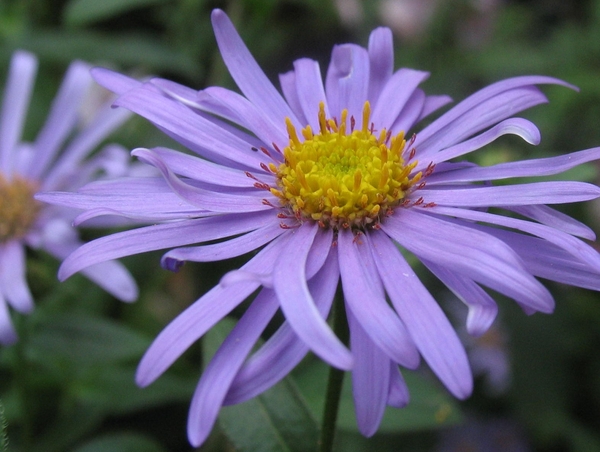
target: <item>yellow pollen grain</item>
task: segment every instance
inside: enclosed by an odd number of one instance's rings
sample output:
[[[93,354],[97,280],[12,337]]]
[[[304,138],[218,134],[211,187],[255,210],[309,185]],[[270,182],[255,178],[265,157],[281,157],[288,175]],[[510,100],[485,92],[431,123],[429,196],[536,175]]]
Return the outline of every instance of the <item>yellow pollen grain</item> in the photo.
[[[36,190],[35,185],[25,179],[15,176],[9,182],[0,172],[0,243],[23,237],[29,230],[35,221],[41,205],[35,200],[33,196]]]
[[[283,207],[289,209],[296,218],[316,221],[321,225],[337,228],[344,227],[360,228],[375,224],[402,202],[415,183],[421,179],[421,173],[410,176],[417,162],[404,162],[403,154],[406,143],[403,131],[395,135],[384,129],[374,132],[376,126],[370,122],[371,108],[369,102],[365,102],[362,113],[362,126],[355,129],[355,119],[344,109],[338,118],[327,118],[324,102],[320,102],[318,114],[318,134],[309,125],[301,130],[302,143],[294,126],[288,117],[285,121],[290,143],[283,149],[284,162],[277,167],[271,163],[268,168],[277,175],[277,187],[271,188],[271,193],[278,198]]]

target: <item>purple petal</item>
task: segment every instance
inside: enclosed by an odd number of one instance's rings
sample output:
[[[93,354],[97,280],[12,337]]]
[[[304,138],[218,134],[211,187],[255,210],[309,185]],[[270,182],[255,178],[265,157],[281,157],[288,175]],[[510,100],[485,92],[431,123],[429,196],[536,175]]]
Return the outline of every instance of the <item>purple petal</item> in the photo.
[[[535,205],[533,206],[518,206],[508,209],[519,214],[533,219],[541,223],[564,232],[590,240],[596,240],[595,233],[588,226],[569,216],[544,205]]]
[[[420,115],[417,120],[417,122],[420,121],[434,112],[440,108],[452,102],[452,98],[446,95],[429,95],[431,96],[426,96],[422,110]]]
[[[164,93],[171,98],[195,110],[201,110],[202,106],[197,102],[198,90],[193,89],[169,80],[158,78],[152,78],[150,83],[159,88]]]
[[[319,229],[316,235],[307,257],[305,271],[307,280],[311,279],[323,266],[332,247],[333,230],[329,229],[325,230]],[[225,285],[235,284],[242,281],[255,281],[266,287],[273,288],[273,274],[253,273],[242,270],[232,270],[221,278],[220,284]],[[277,228],[281,231],[279,224]],[[180,264],[175,263],[176,266]]]
[[[127,76],[105,68],[96,67],[98,68],[92,68],[90,72],[96,82],[105,88],[119,95],[121,95],[135,88],[141,87],[143,83]]]
[[[507,103],[511,98],[515,97],[513,91],[525,97],[531,97],[532,105],[545,101],[545,97],[540,94],[535,95],[527,96],[527,90],[523,91],[521,87],[529,88],[539,84],[557,84],[574,89],[576,88],[556,78],[540,76],[523,76],[508,79],[497,82],[482,89],[468,97],[420,132],[415,143],[418,149],[432,137],[440,132],[462,117],[472,117],[471,112],[486,101],[496,98],[489,106],[508,107]],[[497,116],[490,125],[508,117],[527,107],[523,105],[515,105],[507,111],[504,117],[499,116],[491,110],[486,114]],[[479,126],[474,130],[475,123],[469,125],[465,122],[463,130],[470,129],[470,133],[475,133],[485,127]],[[434,152],[440,148],[430,148]]]
[[[468,333],[475,336],[481,336],[489,329],[496,317],[498,310],[497,304],[487,293],[472,280],[461,275],[454,273],[449,269],[435,264],[429,261],[424,261],[425,265],[468,307],[468,312],[466,324]]]
[[[410,402],[410,396],[408,388],[396,363],[390,362],[390,380],[387,404],[390,406],[397,408],[403,408]]]
[[[346,305],[353,314],[374,343],[393,360],[408,368],[416,368],[419,363],[419,355],[403,324],[385,300],[382,284],[368,247],[365,243],[355,243],[353,233],[348,230],[340,230],[338,236],[338,242],[340,261],[340,269],[345,300]],[[357,242],[362,240],[360,235]]]
[[[277,311],[278,307],[277,299],[273,291],[264,288],[253,302],[221,345],[204,371],[192,399],[187,425],[188,435],[191,444],[198,447],[203,443],[211,432],[231,383],[262,332]]]
[[[252,132],[261,140],[268,145],[275,143],[280,146],[284,146],[289,142],[289,138],[286,133],[285,128],[285,117],[273,118],[272,115],[267,116],[254,104],[242,96],[234,92],[224,88],[216,87],[210,87],[198,93],[198,100],[201,102],[207,100],[213,105],[220,105],[229,110],[238,123]]]
[[[422,138],[437,122],[433,123],[418,134],[415,143],[418,160],[425,160],[441,150],[459,143],[465,139],[523,110],[547,101],[546,97],[535,87],[523,87],[506,92],[489,99],[474,107],[427,139]],[[454,111],[450,109],[440,120]]]
[[[463,399],[469,396],[472,390],[473,380],[466,353],[450,323],[438,305],[393,244],[385,235],[374,230],[369,236],[374,258],[386,290],[396,310],[403,321],[411,337],[425,360],[451,393],[457,397]]]
[[[343,109],[347,109],[350,117],[361,118],[364,104],[367,98],[369,75],[369,59],[366,50],[353,44],[346,44],[334,46],[326,78],[326,94],[330,112],[334,117],[338,117]]]
[[[296,85],[296,75],[293,70],[285,73],[279,74],[279,79],[284,97],[301,124],[308,124],[308,121],[304,115]]]
[[[385,128],[389,130],[400,114],[410,98],[421,82],[428,78],[429,73],[405,68],[397,71],[386,84],[383,88],[381,95],[374,106],[372,120],[375,125],[380,129]],[[416,116],[420,113],[420,109]]]
[[[154,87],[145,85],[123,95],[116,101],[117,105],[124,107],[146,118],[170,136],[196,152],[212,161],[232,168],[255,169],[260,167],[260,163],[266,162],[266,156],[251,150],[252,144],[231,133],[199,115],[190,113],[189,108],[171,99],[167,98]]]
[[[23,244],[16,240],[11,240],[0,245],[0,287],[6,301],[16,310],[22,313],[29,313],[34,309],[33,299],[26,281],[26,273],[25,250]]]
[[[382,229],[397,242],[417,256],[445,267],[487,286],[514,299],[520,303],[542,312],[549,313],[553,311],[554,302],[548,290],[527,272],[515,251],[492,235],[483,233],[465,224],[433,217],[409,208],[381,223]]]
[[[413,92],[409,99],[407,100],[406,104],[396,120],[393,124],[390,129],[394,133],[402,131],[406,132],[412,129],[421,114],[426,96],[423,90],[417,88]]]
[[[363,108],[367,97],[369,78],[369,63],[368,54],[364,48],[350,44],[348,44],[349,48],[350,64],[350,72],[338,80],[339,88],[339,104],[341,108],[347,108],[349,116],[357,119],[362,117]]]
[[[289,117],[297,128],[302,127],[287,104],[260,68],[250,53],[230,20],[222,10],[214,9],[211,16],[215,36],[223,59],[232,77],[245,96],[262,111],[263,115],[275,124],[287,117]]]
[[[390,359],[372,342],[370,337],[363,329],[360,322],[356,318],[350,309],[347,313],[350,335],[350,344],[355,363],[352,375],[353,396],[358,428],[364,436],[371,437],[377,430],[383,416],[387,402],[390,384]]]
[[[95,216],[92,211],[118,213],[127,216],[148,216],[155,220],[166,219],[182,219],[188,217],[198,217],[205,212],[181,200],[168,186],[162,178],[123,178],[119,179],[93,182],[81,188],[79,192],[42,192],[35,195],[36,200],[51,204],[78,209],[90,209],[90,218]]]
[[[296,335],[286,320],[282,325],[256,353],[252,355],[240,370],[232,384],[224,403],[225,405],[240,403],[256,396],[271,387],[282,379],[302,360],[309,350],[308,346]],[[328,258],[320,272],[308,282],[310,292],[313,296],[316,306],[322,318],[327,318],[330,310],[339,280],[339,269],[337,259],[337,252],[330,252]]]
[[[160,158],[165,164],[169,168],[176,174],[199,181],[220,186],[247,188],[254,187],[256,181],[240,170],[228,168],[188,154],[166,148],[157,147],[149,150],[150,152]],[[272,175],[264,175],[261,168],[257,172],[261,177],[266,179],[271,183]]]
[[[592,270],[582,262],[573,258],[570,254],[552,244],[540,239],[526,235],[504,230],[482,226],[476,227],[498,237],[514,249],[520,256],[527,270],[536,276],[566,284],[593,290],[600,291],[600,274]]]
[[[158,335],[144,355],[137,369],[136,378],[137,384],[143,387],[148,385],[161,375],[183,352],[247,297],[258,288],[258,283],[241,283],[226,287],[217,285],[179,315]],[[281,238],[273,242],[242,267],[249,271],[267,270],[271,269],[287,237],[283,235]]]
[[[547,204],[558,204],[591,200],[600,197],[600,188],[592,184],[580,182],[564,181],[556,181],[552,182],[539,182],[515,185],[460,188],[445,187],[441,189],[426,188],[414,193],[422,197],[427,204],[431,202],[441,206],[470,207],[511,206]]]
[[[253,136],[240,129],[237,124],[240,120],[237,114],[226,107],[217,99],[202,94],[210,90],[198,91],[165,79],[154,78],[149,83],[157,88],[163,94],[179,103],[184,105],[192,109],[194,114],[199,116],[243,140],[247,142],[251,146],[260,147],[265,144]],[[215,116],[226,119],[226,121],[219,120]]]
[[[374,106],[380,95],[382,90],[392,75],[394,63],[393,38],[391,29],[383,27],[378,27],[371,32],[368,45],[369,64],[370,68],[368,94],[368,99]]]
[[[271,213],[267,214],[239,214],[195,219],[150,226],[122,232],[103,237],[87,243],[80,247],[67,258],[60,267],[58,275],[59,279],[63,280],[86,267],[101,262],[149,251],[185,245],[223,238],[256,229],[272,221]]]
[[[305,117],[315,133],[320,130],[318,115],[320,102],[325,102],[325,111],[326,117],[330,117],[326,97],[319,65],[316,61],[305,58],[294,61],[296,84],[296,88],[298,92],[298,98]]]
[[[485,132],[475,137],[445,149],[433,155],[429,158],[421,159],[414,171],[418,171],[425,168],[431,163],[436,164],[469,153],[482,147],[494,141],[500,136],[508,134],[518,135],[526,141],[531,144],[537,145],[540,140],[540,134],[538,129],[534,124],[527,120],[520,118],[512,118],[503,121]]]
[[[306,276],[308,280],[312,279],[322,268],[331,252],[334,247],[333,242],[333,238],[334,234],[332,229],[323,229],[319,228],[316,234],[306,260]]]
[[[463,209],[448,208],[436,206],[431,211],[437,214],[446,215],[459,218],[476,221],[480,221],[520,230],[544,239],[560,247],[578,259],[587,264],[590,268],[600,272],[600,254],[594,249],[580,240],[564,232],[548,226],[536,223],[489,213],[471,210]]]
[[[322,317],[315,305],[307,286],[306,269],[306,261],[318,229],[317,225],[305,224],[294,231],[287,246],[282,250],[273,272],[273,283],[280,302],[282,311],[297,335],[309,346],[314,353],[333,366],[345,370],[352,369],[353,359],[349,351],[335,335]]]
[[[285,231],[278,223],[273,223],[243,235],[220,243],[209,245],[193,247],[177,248],[166,253],[161,260],[161,265],[165,268],[175,272],[185,261],[202,262],[209,262],[223,260],[242,255],[251,251],[255,250],[274,239]]]
[[[211,212],[226,213],[253,212],[264,210],[271,210],[272,207],[262,202],[262,197],[252,195],[261,195],[257,190],[248,191],[248,196],[235,195],[231,195],[203,189],[187,184],[177,177],[159,156],[147,149],[138,149],[132,151],[132,155],[147,163],[156,167],[162,174],[169,187],[179,196],[191,204]]]
[[[428,183],[447,183],[498,180],[501,179],[519,177],[546,176],[561,173],[584,163],[600,159],[600,147],[548,158],[525,160],[498,164],[487,167],[474,166],[441,173],[435,173],[428,177]]]
[[[37,59],[33,54],[22,51],[17,51],[12,56],[9,69],[0,116],[0,171],[6,175],[11,175],[15,149],[21,137],[23,126],[33,87],[37,70]]]

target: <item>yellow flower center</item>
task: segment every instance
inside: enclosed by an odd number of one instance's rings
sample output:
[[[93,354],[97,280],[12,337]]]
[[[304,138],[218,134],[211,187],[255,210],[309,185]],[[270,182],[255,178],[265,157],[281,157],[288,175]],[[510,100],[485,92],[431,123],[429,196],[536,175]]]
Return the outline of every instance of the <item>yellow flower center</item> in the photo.
[[[0,243],[19,238],[26,234],[34,222],[39,211],[40,205],[33,196],[37,188],[30,182],[25,179],[18,177],[14,177],[9,181],[0,173]]]
[[[300,140],[290,118],[285,118],[290,141],[283,150],[284,162],[277,167],[271,163],[270,168],[277,176],[277,188],[269,189],[291,213],[301,221],[306,220],[318,221],[321,226],[362,228],[378,223],[382,216],[389,215],[393,208],[401,204],[411,187],[421,179],[422,173],[418,173],[411,178],[410,174],[418,161],[408,162],[403,158],[406,145],[403,131],[394,136],[383,128],[377,137],[370,122],[370,103],[366,102],[363,109],[361,129],[355,129],[355,119],[350,117],[350,131],[347,130],[347,109],[342,110],[340,122],[326,118],[323,102],[319,109],[319,133],[315,134],[309,125],[301,131],[304,141]]]

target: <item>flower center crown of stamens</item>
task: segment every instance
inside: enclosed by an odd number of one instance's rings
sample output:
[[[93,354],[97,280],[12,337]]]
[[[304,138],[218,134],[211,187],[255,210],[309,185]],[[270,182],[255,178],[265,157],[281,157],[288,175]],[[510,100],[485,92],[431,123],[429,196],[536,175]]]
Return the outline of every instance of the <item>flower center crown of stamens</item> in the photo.
[[[283,149],[284,162],[277,167],[271,163],[271,169],[277,176],[277,188],[271,188],[271,193],[278,197],[283,206],[289,209],[293,215],[301,221],[306,220],[318,221],[321,226],[362,228],[378,223],[382,216],[389,215],[394,208],[400,204],[412,186],[422,178],[422,172],[418,173],[411,178],[410,174],[418,162],[410,162],[412,154],[405,161],[404,152],[406,145],[403,131],[394,136],[383,128],[378,135],[374,135],[374,126],[370,121],[370,103],[365,101],[362,117],[362,127],[355,130],[355,119],[351,116],[349,132],[347,124],[348,110],[342,110],[340,121],[326,118],[324,102],[319,105],[319,132],[315,134],[309,124],[302,130],[303,142],[299,138],[290,118],[285,119],[290,140],[288,146]]]
[[[9,181],[0,173],[0,243],[19,238],[26,234],[36,219],[40,206],[33,196],[36,190],[34,184],[20,177],[14,177]]]

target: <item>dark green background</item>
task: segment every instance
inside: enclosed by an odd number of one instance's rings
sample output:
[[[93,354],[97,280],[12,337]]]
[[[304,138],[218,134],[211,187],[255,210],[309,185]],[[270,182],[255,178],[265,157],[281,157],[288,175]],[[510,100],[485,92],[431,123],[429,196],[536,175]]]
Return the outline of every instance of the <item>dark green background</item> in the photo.
[[[205,362],[232,324],[225,320],[148,389],[138,389],[133,382],[135,366],[151,340],[173,317],[216,283],[224,272],[240,265],[243,259],[206,265],[188,264],[176,275],[159,268],[160,252],[124,259],[139,283],[142,296],[133,306],[119,303],[78,275],[60,285],[55,278],[58,264],[43,253],[29,253],[28,276],[38,308],[31,316],[13,315],[22,339],[17,345],[0,350],[0,400],[9,451],[189,451],[185,428],[190,397]],[[40,59],[40,71],[26,129],[27,138],[35,137],[66,67],[75,58],[140,76],[154,73],[198,89],[211,84],[234,87],[219,56],[210,25],[210,10],[215,7],[225,8],[263,69],[275,82],[277,74],[291,69],[294,58],[309,57],[319,60],[324,72],[333,43],[352,42],[366,45],[370,29],[382,24],[377,1],[361,1],[363,15],[353,24],[343,24],[332,2],[320,0],[250,0],[225,2],[197,0],[1,0],[0,5],[0,76],[3,82],[11,53],[18,48],[33,51]],[[389,410],[379,432],[369,440],[360,437],[354,425],[350,392],[344,392],[337,447],[341,451],[600,451],[600,304],[596,293],[550,284],[558,305],[554,315],[525,316],[511,301],[498,298],[501,312],[495,326],[503,340],[494,342],[494,348],[508,355],[513,380],[501,395],[489,392],[482,378],[477,378],[474,395],[464,403],[453,400],[426,369],[406,373],[413,401],[404,411]],[[566,1],[521,0],[489,2],[438,0],[432,18],[415,37],[396,36],[396,65],[431,71],[432,76],[423,86],[431,94],[449,94],[457,101],[486,84],[514,75],[541,74],[562,78],[580,87],[579,94],[561,87],[543,87],[551,102],[522,114],[541,127],[542,143],[534,148],[513,137],[502,138],[473,157],[480,164],[565,153],[600,145],[600,0]],[[323,399],[326,370],[317,360],[309,359],[286,381],[255,400],[222,410],[219,424],[201,451],[313,451]],[[111,138],[129,147],[175,145],[140,118],[135,118]],[[599,203],[591,202],[563,209],[600,231]],[[570,171],[567,178],[597,182],[597,165],[592,164]],[[426,272],[421,275],[437,298],[448,305],[457,304]],[[103,234],[95,230],[83,232],[87,239]],[[496,5],[482,10],[483,3]]]

